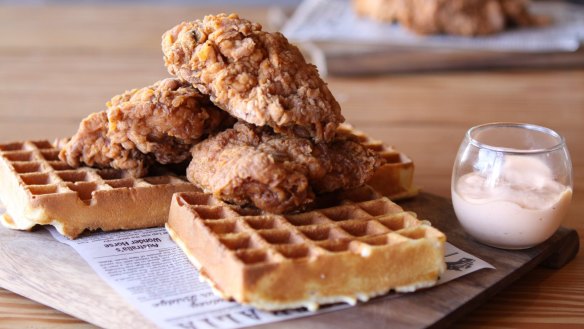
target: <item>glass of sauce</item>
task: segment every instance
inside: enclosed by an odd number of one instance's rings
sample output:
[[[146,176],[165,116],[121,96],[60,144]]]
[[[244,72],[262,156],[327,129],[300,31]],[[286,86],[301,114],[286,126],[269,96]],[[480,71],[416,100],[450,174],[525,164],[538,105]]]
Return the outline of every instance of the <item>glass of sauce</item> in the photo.
[[[466,232],[480,242],[499,248],[510,249],[523,249],[532,247],[546,240],[553,235],[560,225],[567,212],[572,196],[572,166],[569,153],[563,137],[551,129],[531,124],[509,123],[489,123],[471,128],[467,132],[457,154],[452,175],[451,190],[454,209],[459,221]]]

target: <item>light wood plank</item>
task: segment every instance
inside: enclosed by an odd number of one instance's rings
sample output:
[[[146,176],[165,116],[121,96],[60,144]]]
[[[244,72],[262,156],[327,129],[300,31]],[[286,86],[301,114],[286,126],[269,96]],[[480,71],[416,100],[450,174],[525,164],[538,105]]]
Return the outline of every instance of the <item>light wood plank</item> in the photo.
[[[203,18],[206,14],[229,13],[236,12],[261,23],[266,23],[265,9],[259,10],[253,8],[237,6],[167,6],[158,4],[137,6],[128,4],[80,5],[55,4],[47,6],[32,6],[22,5],[10,6],[4,5],[0,13],[0,36],[2,52],[13,53],[20,53],[32,50],[44,53],[50,52],[59,53],[114,53],[119,52],[140,53],[146,50],[160,53],[160,42],[162,33],[182,21]]]
[[[81,317],[86,321],[103,327],[114,328],[127,328],[131,327],[152,328],[152,324],[138,315],[137,311],[132,307],[108,285],[97,276],[89,266],[72,248],[55,240],[46,230],[42,229],[31,232],[14,231],[1,227],[2,239],[4,243],[0,245],[0,256],[3,266],[0,274],[2,285],[11,290],[28,297],[45,303],[74,316]],[[37,320],[36,316],[29,314],[30,318]],[[65,318],[65,322],[74,322]],[[17,315],[20,311],[12,313]],[[10,318],[15,319],[16,315]]]
[[[21,296],[7,290],[0,288],[0,328],[25,328],[46,329],[59,327],[67,329],[69,328],[92,329],[97,327],[58,311],[28,299],[25,299]]]

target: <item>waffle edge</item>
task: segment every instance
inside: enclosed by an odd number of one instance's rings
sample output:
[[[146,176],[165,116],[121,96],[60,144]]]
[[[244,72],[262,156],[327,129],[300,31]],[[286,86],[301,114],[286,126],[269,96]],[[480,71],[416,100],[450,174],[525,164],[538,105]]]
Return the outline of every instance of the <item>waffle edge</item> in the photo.
[[[0,144],[0,199],[6,208],[6,213],[0,218],[0,222],[8,228],[20,230],[29,230],[38,225],[52,225],[63,235],[73,239],[86,230],[96,230],[100,229],[105,231],[163,226],[167,219],[172,194],[176,192],[193,191],[198,190],[195,186],[175,175],[167,174],[136,179],[123,177],[120,171],[111,169],[79,168],[72,168],[58,158],[59,149],[46,140]]]

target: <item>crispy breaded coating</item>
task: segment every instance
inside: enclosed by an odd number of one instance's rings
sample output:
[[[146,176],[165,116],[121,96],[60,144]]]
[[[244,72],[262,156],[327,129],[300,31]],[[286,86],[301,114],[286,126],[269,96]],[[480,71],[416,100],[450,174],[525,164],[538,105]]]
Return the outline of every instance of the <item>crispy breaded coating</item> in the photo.
[[[60,158],[73,167],[85,165],[97,167],[109,167],[126,170],[130,176],[139,177],[146,175],[150,164],[176,164],[190,159],[190,147],[211,133],[230,127],[235,121],[229,114],[214,106],[207,96],[203,95],[189,83],[175,78],[169,78],[157,82],[151,86],[132,90],[114,97],[107,104],[108,110],[94,114],[83,120],[77,132],[61,151]]]
[[[107,111],[102,111],[90,115],[82,121],[76,134],[64,145],[59,155],[60,159],[66,162],[73,167],[78,167],[84,165],[101,168],[112,168],[125,170],[130,175],[136,177],[140,177],[147,174],[151,159],[136,149],[126,149],[120,144],[111,141],[107,135],[108,127]]]
[[[285,213],[300,209],[312,202],[316,194],[361,186],[383,162],[376,153],[365,148],[357,142],[349,140],[335,140],[329,143],[315,142],[307,138],[280,135],[267,128],[261,128],[241,122],[232,128],[217,134],[191,148],[193,159],[187,170],[187,178],[206,192],[226,201],[240,205],[251,205],[272,213]]]
[[[489,35],[503,31],[508,25],[523,26],[536,26],[545,24],[547,20],[530,14],[528,10],[529,0],[353,0],[353,7],[358,14],[382,21],[396,21],[412,31],[421,34],[447,34],[467,36]]]
[[[297,47],[290,44],[282,34],[262,31],[262,26],[239,17],[235,14],[227,15],[221,14],[214,16],[207,16],[202,20],[181,23],[165,33],[162,39],[162,46],[165,64],[170,73],[190,82],[202,92],[211,96],[211,100],[218,106],[241,120],[260,126],[269,125],[276,133],[304,137],[311,137],[319,141],[332,141],[337,125],[344,121],[339,105],[320,76],[315,66],[307,63]]]
[[[175,78],[169,78],[157,82],[151,86],[127,91],[123,94],[114,97],[107,104],[109,125],[108,136],[113,142],[122,144],[126,149],[136,149],[145,154],[151,154],[157,162],[162,164],[179,163],[189,158],[191,146],[211,132],[231,126],[235,121],[225,112],[213,105],[208,96],[203,95],[189,83]]]

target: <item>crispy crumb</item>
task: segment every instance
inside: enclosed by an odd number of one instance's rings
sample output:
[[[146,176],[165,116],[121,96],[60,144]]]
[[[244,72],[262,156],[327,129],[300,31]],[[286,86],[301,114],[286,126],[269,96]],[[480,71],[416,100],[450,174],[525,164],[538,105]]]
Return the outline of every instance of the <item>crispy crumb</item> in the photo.
[[[207,16],[202,20],[181,23],[165,33],[162,38],[162,46],[165,64],[170,73],[190,82],[203,93],[209,94],[215,104],[241,120],[260,126],[268,125],[278,133],[303,137],[311,137],[320,141],[329,141],[333,139],[337,125],[344,121],[339,105],[318,73],[315,66],[307,63],[298,49],[281,34],[262,31],[262,26],[239,17],[235,14],[227,15],[221,14],[214,16]]]
[[[383,162],[378,155],[355,141],[343,139],[335,140],[329,143],[315,142],[308,138],[285,136],[276,134],[268,128],[260,128],[241,122],[232,128],[222,132],[194,146],[192,150],[193,159],[187,170],[187,178],[205,191],[227,201],[241,205],[253,205],[268,212],[283,213],[300,209],[313,201],[315,195],[342,189],[347,189],[363,185],[366,181]]]

